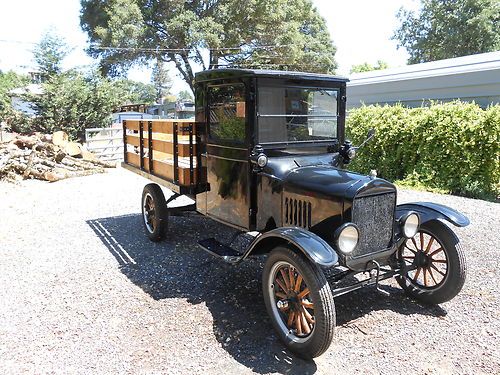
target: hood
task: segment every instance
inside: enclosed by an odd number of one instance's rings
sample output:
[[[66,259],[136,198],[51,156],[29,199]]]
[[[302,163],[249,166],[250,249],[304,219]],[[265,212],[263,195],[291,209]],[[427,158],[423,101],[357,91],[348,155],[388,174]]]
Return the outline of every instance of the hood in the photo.
[[[340,197],[350,199],[354,199],[355,196],[369,195],[395,191],[394,185],[385,180],[359,174],[336,168],[332,166],[321,165],[313,166],[298,167],[290,171],[283,179],[284,188],[288,191],[292,191],[307,195],[317,195],[325,197]]]

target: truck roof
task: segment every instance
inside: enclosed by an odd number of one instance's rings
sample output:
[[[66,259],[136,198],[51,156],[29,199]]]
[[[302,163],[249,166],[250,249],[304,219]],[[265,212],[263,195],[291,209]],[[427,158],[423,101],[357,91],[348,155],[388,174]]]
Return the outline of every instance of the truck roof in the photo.
[[[345,77],[323,74],[306,72],[271,70],[248,69],[230,68],[222,68],[220,69],[215,69],[207,70],[196,73],[195,80],[197,82],[209,81],[219,79],[242,77],[261,77],[270,78],[293,79],[297,79],[311,81],[347,82],[350,80]]]

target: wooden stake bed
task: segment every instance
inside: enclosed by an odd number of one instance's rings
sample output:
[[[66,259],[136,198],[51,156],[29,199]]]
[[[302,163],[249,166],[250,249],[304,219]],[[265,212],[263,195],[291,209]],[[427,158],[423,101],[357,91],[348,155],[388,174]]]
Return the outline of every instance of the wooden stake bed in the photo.
[[[178,193],[185,194],[193,194],[203,191],[206,184],[206,169],[201,166],[200,146],[200,138],[196,128],[196,122],[189,120],[174,120],[123,120],[124,160],[123,167],[165,186]]]

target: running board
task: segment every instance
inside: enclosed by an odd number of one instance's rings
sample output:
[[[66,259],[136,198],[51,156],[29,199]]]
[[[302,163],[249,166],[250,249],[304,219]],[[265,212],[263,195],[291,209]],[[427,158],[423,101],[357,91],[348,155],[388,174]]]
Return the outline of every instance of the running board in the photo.
[[[198,242],[199,246],[212,255],[220,258],[224,261],[231,264],[236,264],[242,259],[242,255],[232,248],[218,241],[213,238],[208,238],[210,239],[205,239]]]

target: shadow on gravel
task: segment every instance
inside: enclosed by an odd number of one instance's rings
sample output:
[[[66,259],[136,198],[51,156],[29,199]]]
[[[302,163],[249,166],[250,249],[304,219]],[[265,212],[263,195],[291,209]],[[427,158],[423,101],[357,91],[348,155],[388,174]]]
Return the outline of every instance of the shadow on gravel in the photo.
[[[141,214],[128,215],[88,220],[88,224],[119,263],[121,272],[156,300],[168,298],[185,298],[192,304],[204,302],[214,318],[213,329],[216,338],[228,353],[240,363],[258,373],[278,372],[284,374],[314,374],[317,368],[314,361],[305,361],[296,357],[285,349],[275,335],[264,305],[261,288],[262,259],[250,260],[236,267],[224,263],[206,253],[198,247],[197,240],[212,236],[223,241],[229,239],[234,230],[202,216],[178,217],[169,218],[169,237],[161,243],[151,243],[142,230]],[[406,298],[399,289],[383,286],[392,295],[384,298],[370,287],[336,298],[337,325],[345,325],[373,310],[391,310],[404,314],[423,314],[441,317],[446,312],[438,307],[424,307]]]

